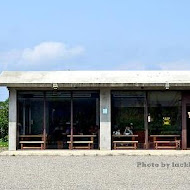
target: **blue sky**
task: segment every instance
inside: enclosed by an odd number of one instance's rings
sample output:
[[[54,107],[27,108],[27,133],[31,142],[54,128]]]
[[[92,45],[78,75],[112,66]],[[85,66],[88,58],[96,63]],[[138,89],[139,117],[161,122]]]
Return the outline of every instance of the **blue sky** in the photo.
[[[4,70],[103,70],[190,70],[190,13],[189,9],[190,5],[190,0],[109,0],[79,0],[39,0],[19,0],[15,1],[8,0],[0,2],[0,72]],[[7,97],[7,91],[1,87],[0,92],[0,101]]]

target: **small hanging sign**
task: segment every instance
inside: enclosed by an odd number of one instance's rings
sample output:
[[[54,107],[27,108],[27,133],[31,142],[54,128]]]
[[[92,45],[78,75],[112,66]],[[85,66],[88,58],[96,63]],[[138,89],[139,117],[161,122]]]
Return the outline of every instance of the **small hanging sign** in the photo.
[[[170,125],[171,124],[171,120],[170,117],[163,117],[163,125]]]
[[[151,122],[151,117],[152,116],[148,115],[148,122]]]

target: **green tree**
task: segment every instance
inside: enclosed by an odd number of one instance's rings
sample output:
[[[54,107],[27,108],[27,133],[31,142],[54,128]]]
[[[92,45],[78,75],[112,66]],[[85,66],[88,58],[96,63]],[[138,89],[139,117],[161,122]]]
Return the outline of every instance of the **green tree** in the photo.
[[[9,103],[8,99],[5,101],[0,103],[0,140],[4,141],[4,142],[8,140],[8,117]]]

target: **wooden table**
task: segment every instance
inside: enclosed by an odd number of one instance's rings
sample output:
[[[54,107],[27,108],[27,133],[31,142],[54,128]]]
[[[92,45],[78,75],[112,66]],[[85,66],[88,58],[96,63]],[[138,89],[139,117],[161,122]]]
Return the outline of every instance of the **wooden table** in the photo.
[[[40,134],[38,135],[19,135],[19,144],[21,144],[21,149],[32,149],[36,148],[45,149],[46,147],[46,139],[47,135]],[[32,146],[26,146],[27,143],[27,145],[32,144],[36,144],[41,146],[36,146],[30,147]],[[37,139],[39,140],[36,140]]]
[[[180,147],[180,140],[177,139],[181,136],[179,135],[151,135],[149,136],[153,138],[153,142],[155,146],[155,149],[165,149],[170,148],[179,149]],[[172,139],[173,140],[168,140],[168,139]]]
[[[73,140],[73,144],[86,144],[89,146],[73,146],[73,149],[87,149],[85,148],[89,149],[93,149],[94,139],[96,136],[97,135],[73,135],[73,139],[76,138],[85,138],[88,140]],[[67,141],[68,144],[69,142],[69,149],[71,149],[71,141]],[[72,135],[68,135],[66,136],[70,138],[71,136]]]
[[[137,141],[134,139],[138,137],[138,135],[112,135],[113,139],[116,138],[130,138],[132,139],[127,141],[125,140],[119,140],[121,141],[117,140],[113,140],[114,149],[132,149],[130,148],[134,149],[138,149],[137,148],[138,141]],[[132,146],[124,146],[125,143],[125,145],[127,144],[131,144]],[[119,143],[119,147],[118,145]]]

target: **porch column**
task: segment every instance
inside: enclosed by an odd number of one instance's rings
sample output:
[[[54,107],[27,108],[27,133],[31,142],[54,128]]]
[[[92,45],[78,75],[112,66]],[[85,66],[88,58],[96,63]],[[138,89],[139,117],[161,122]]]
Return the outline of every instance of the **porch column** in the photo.
[[[187,149],[187,114],[186,116],[187,112],[186,107],[187,103],[190,103],[188,102],[187,101],[185,97],[184,96],[186,95],[183,95],[182,98],[182,138],[181,136],[182,148],[183,150]]]
[[[100,150],[111,150],[111,98],[110,89],[101,89],[100,92]]]
[[[17,93],[15,89],[10,88],[9,91],[9,150],[16,150],[16,142],[17,126]]]

